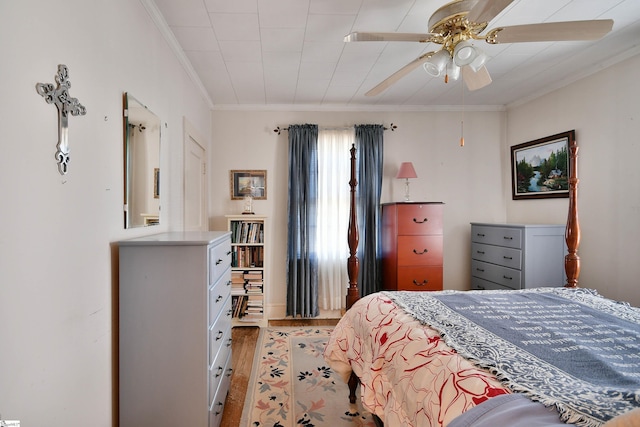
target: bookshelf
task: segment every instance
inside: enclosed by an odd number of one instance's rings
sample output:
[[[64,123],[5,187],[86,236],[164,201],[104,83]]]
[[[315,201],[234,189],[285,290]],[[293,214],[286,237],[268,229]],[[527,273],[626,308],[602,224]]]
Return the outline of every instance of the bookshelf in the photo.
[[[231,233],[231,290],[232,300],[233,326],[268,326],[268,320],[266,314],[266,298],[265,241],[265,232],[267,217],[258,215],[227,215],[228,229]]]

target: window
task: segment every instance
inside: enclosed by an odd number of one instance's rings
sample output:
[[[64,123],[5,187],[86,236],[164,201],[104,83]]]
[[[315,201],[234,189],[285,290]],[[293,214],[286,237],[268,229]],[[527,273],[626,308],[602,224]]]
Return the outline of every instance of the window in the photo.
[[[346,264],[349,254],[347,238],[347,232],[349,217],[350,188],[348,183],[350,179],[350,160],[349,151],[355,140],[354,128],[346,129],[318,129],[318,222],[317,250],[319,270],[319,289],[318,294],[319,308],[326,310],[337,310],[344,307],[348,279]]]

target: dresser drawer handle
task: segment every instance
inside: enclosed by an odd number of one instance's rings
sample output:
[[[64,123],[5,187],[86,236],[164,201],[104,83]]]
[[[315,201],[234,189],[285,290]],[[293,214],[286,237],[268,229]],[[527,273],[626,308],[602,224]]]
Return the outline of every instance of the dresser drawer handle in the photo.
[[[216,303],[220,302],[223,298],[223,296],[222,295],[218,295],[215,301],[215,303]]]
[[[231,316],[233,312],[233,309],[229,309],[226,314],[227,317]]]
[[[219,365],[217,373],[215,375],[216,378],[220,376],[224,373],[224,369],[221,365],[220,367]]]
[[[480,268],[476,268],[476,270],[480,272],[484,272],[485,270]]]
[[[232,285],[232,281],[230,279],[226,284],[227,286],[231,286]]]
[[[228,256],[232,254],[232,251],[230,250],[225,254]]]
[[[414,279],[413,281],[414,285],[419,286],[423,286],[427,284],[428,284],[428,280],[424,279],[421,283],[417,282],[418,281]]]
[[[513,237],[505,236],[503,236],[503,239],[508,240],[513,240]]]
[[[509,277],[505,275],[503,275],[503,278],[509,280],[513,280],[513,278],[511,277]]]
[[[512,260],[513,258],[514,257],[507,256],[503,256],[504,259],[508,260]]]
[[[228,368],[227,371],[227,372],[226,376],[228,377],[232,375],[233,370],[232,368]]]
[[[428,251],[428,249],[424,249],[422,252],[418,252],[416,249],[413,249],[413,252],[418,255],[426,254]]]
[[[486,253],[483,251],[478,251],[480,250],[476,251],[478,254],[484,255]]]
[[[232,338],[229,338],[227,343],[226,346],[226,347],[230,347],[232,344]]]
[[[425,218],[421,221],[420,221],[415,218],[413,218],[413,222],[419,224],[425,223],[429,220],[426,218]]]
[[[223,413],[222,409],[224,405],[222,402],[218,402],[217,404],[220,409],[215,412],[215,416],[217,416]]]
[[[222,263],[223,260],[222,259],[218,259],[215,264],[216,265],[220,265],[218,264]]]
[[[477,233],[477,236],[480,237],[485,237],[485,234],[481,233]]]
[[[224,335],[224,332],[222,331],[218,331],[218,335],[216,336],[215,341],[217,341],[221,339]]]

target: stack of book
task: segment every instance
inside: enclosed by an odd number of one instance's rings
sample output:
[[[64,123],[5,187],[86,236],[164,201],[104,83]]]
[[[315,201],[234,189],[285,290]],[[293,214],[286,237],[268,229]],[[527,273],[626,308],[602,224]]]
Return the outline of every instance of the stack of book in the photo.
[[[245,289],[244,287],[245,283],[244,276],[244,272],[240,271],[231,271],[231,293],[235,295],[237,294],[244,293]]]
[[[264,311],[263,282],[263,271],[232,271],[232,295],[233,317],[243,321],[257,321],[262,320]]]

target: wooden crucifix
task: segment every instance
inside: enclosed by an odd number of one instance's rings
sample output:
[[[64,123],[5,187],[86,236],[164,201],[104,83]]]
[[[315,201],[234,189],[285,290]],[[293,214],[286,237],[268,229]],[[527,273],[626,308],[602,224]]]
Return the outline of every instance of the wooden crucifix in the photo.
[[[86,109],[77,99],[69,96],[69,90],[71,85],[68,76],[68,70],[67,66],[59,63],[56,77],[57,87],[50,83],[40,83],[36,84],[36,89],[39,94],[44,97],[47,103],[56,105],[58,112],[58,136],[57,151],[55,156],[58,162],[58,169],[61,175],[67,174],[68,164],[70,160],[69,154],[68,131],[68,117],[69,113],[74,116],[82,115],[86,115]]]

